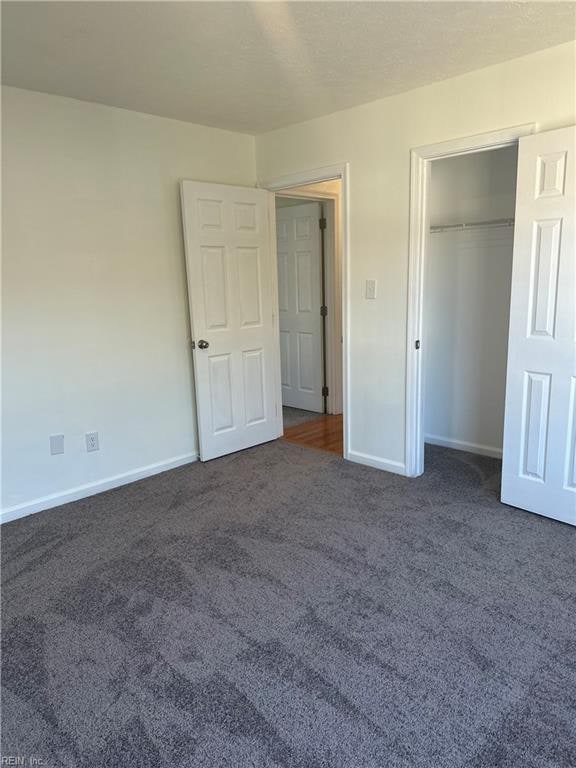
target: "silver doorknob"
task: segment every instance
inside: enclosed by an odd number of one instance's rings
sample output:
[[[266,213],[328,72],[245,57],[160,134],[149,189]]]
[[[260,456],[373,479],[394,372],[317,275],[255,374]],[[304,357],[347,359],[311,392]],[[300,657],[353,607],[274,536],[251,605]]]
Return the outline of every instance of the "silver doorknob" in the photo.
[[[199,339],[198,345],[199,349],[207,349],[209,346],[209,342],[201,339],[200,341]]]

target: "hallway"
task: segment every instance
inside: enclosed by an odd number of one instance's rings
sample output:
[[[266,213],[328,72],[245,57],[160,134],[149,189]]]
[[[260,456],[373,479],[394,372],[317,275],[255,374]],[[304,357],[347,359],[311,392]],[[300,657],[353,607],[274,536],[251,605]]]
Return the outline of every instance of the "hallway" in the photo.
[[[312,414],[313,418],[286,428],[284,432],[284,439],[292,443],[333,453],[343,456],[343,415],[326,415]]]

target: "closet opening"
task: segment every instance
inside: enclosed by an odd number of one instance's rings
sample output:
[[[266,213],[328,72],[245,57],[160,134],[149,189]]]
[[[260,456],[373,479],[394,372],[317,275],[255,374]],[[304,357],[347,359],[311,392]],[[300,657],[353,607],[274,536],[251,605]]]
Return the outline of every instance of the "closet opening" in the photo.
[[[501,459],[503,435],[516,188],[517,144],[463,155],[434,159],[430,164],[425,268],[423,278],[422,331],[422,429],[425,446],[425,461],[440,457],[448,449]]]

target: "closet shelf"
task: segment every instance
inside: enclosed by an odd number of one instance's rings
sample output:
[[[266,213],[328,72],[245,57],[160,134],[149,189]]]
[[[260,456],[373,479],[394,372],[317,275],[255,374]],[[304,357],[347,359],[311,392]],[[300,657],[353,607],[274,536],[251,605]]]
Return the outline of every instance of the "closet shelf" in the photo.
[[[504,218],[500,219],[497,219],[482,221],[430,226],[430,233],[434,233],[450,231],[458,231],[481,228],[497,228],[514,226],[514,218]]]

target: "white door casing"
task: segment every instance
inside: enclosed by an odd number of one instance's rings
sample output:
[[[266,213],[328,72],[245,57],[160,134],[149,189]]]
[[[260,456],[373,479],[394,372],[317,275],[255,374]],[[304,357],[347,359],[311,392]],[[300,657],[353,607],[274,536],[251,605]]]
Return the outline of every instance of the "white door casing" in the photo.
[[[319,225],[321,210],[319,202],[279,208],[276,214],[279,305],[279,319],[282,401],[284,405],[323,413],[322,319],[321,315],[322,293],[321,235]]]
[[[282,433],[279,386],[278,331],[276,300],[276,274],[273,195],[265,190],[183,180],[181,192],[191,328],[194,342],[193,359],[200,459],[204,461],[274,439]],[[209,344],[202,350],[200,340]]]
[[[576,333],[575,176],[576,128],[571,127],[538,134],[520,139],[519,146],[515,231],[508,353],[501,502],[576,525]]]
[[[419,344],[425,330],[423,321],[424,307],[424,290],[429,232],[429,192],[431,165],[434,160],[515,145],[522,137],[532,135],[535,129],[535,124],[527,124],[451,140],[413,149],[411,153],[408,292],[406,393],[405,446],[405,473],[409,476],[418,476],[424,472],[423,353]]]

